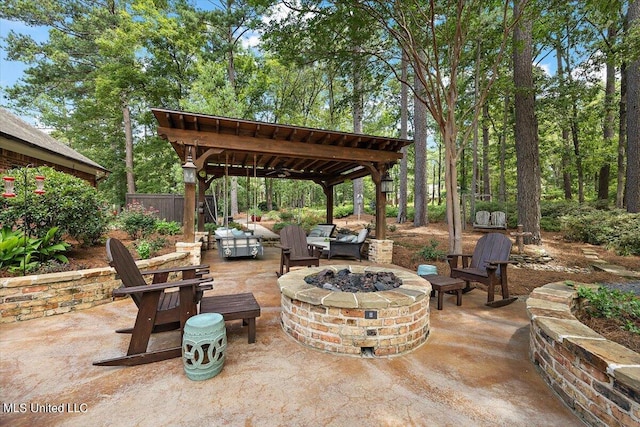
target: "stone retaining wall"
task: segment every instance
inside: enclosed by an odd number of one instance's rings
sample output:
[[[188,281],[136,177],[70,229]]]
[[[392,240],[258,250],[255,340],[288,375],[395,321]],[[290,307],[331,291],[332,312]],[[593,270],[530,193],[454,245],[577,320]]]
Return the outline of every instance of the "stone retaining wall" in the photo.
[[[20,277],[0,278],[0,323],[7,323],[60,314],[85,309],[112,301],[112,290],[121,286],[121,281],[115,277],[115,270],[110,267],[90,269]],[[137,262],[138,267],[142,270],[165,268],[190,264],[188,261],[191,256],[189,252],[177,252],[150,259]]]
[[[606,339],[577,320],[572,314],[579,300],[575,287],[561,282],[546,285],[533,291],[527,300],[527,310],[531,321],[530,344],[530,357],[544,379],[574,413],[590,426],[625,426],[640,425],[640,355],[618,344]]]

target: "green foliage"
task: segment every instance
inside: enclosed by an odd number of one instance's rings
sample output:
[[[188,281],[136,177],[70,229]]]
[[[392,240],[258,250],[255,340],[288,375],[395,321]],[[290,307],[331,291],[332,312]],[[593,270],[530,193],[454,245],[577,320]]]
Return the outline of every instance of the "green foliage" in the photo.
[[[280,219],[280,220],[284,222],[288,222],[292,221],[294,217],[294,213],[290,211],[284,210],[279,213]]]
[[[47,231],[43,237],[27,237],[22,230],[12,230],[5,226],[0,232],[0,269],[6,269],[13,274],[22,271],[30,272],[35,270],[43,263],[54,260],[64,263],[68,262],[67,258],[64,254],[70,245],[63,242],[58,242],[55,238],[58,228],[54,227]]]
[[[155,230],[161,235],[176,235],[180,233],[182,229],[181,225],[175,221],[168,221],[161,219],[156,222],[155,226]],[[206,224],[205,227],[206,230]]]
[[[598,287],[596,291],[592,287],[580,286],[577,291],[579,297],[584,298],[583,307],[587,314],[594,317],[619,320],[622,328],[636,334],[640,334],[640,299],[632,292],[622,292],[616,289],[612,289],[605,286]]]
[[[429,245],[423,246],[416,254],[416,258],[421,260],[430,261],[442,260],[446,257],[446,252],[438,249],[438,241],[434,239],[430,239]]]
[[[353,204],[345,204],[338,206],[334,207],[334,211],[333,211],[335,219],[336,218],[341,218],[349,216],[353,214],[354,212],[354,208]]]
[[[108,222],[108,215],[104,198],[90,185],[86,181],[48,167],[41,167],[36,169],[32,168],[10,170],[5,173],[16,178],[15,191],[16,197],[9,199],[0,199],[0,223],[15,229],[27,217],[31,234],[42,237],[53,227],[57,227],[59,236],[66,233],[83,244],[92,245],[99,241],[106,230]],[[45,195],[35,195],[35,175],[45,175]],[[25,196],[24,177],[25,172],[27,185]]]
[[[266,201],[263,201],[258,203],[258,209],[259,209],[264,212],[265,212],[269,211],[268,206]],[[274,202],[272,202],[272,210],[277,211],[279,210],[277,204]]]
[[[614,250],[622,255],[640,255],[640,214],[632,214],[621,210],[601,211],[587,208],[574,215],[562,217],[564,237],[569,240],[583,242],[598,245],[603,245]]]
[[[160,237],[152,240],[142,239],[134,243],[134,247],[140,259],[148,259],[155,253],[164,247],[167,243],[166,239]]]
[[[205,223],[204,226],[205,231],[209,232],[210,234],[214,233],[218,226],[216,223]]]
[[[125,207],[118,216],[118,221],[120,228],[126,232],[133,239],[137,239],[148,236],[150,234],[155,230],[157,220],[157,211],[152,208],[145,208],[142,204],[135,202]]]

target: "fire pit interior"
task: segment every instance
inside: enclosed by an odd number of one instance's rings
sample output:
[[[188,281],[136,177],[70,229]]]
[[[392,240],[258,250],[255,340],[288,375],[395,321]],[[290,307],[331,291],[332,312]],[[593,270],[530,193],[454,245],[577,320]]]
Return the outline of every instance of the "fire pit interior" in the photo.
[[[414,273],[399,269],[370,266],[333,265],[328,267],[320,267],[294,270],[280,277],[278,283],[281,290],[282,326],[285,332],[304,345],[327,352],[363,356],[392,356],[408,352],[425,342],[429,334],[429,299],[431,284]]]
[[[305,282],[314,286],[332,291],[353,292],[372,292],[390,290],[398,287],[402,285],[402,281],[392,272],[386,271],[355,273],[346,268],[338,271],[326,268],[316,274],[313,274],[305,277]]]

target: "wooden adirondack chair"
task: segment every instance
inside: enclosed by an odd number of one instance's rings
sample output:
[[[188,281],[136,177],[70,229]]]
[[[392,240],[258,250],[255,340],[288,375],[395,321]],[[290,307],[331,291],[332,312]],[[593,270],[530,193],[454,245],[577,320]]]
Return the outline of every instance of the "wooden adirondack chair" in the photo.
[[[188,266],[141,272],[127,249],[119,240],[111,238],[107,240],[106,249],[109,263],[116,271],[124,286],[113,291],[113,297],[130,295],[138,308],[138,314],[133,328],[121,329],[115,332],[132,334],[130,344],[126,356],[103,360],[92,363],[101,366],[131,366],[153,362],[181,356],[181,346],[162,350],[148,351],[148,344],[151,333],[178,329],[182,329],[187,319],[197,313],[197,304],[202,297],[203,291],[212,288],[212,279],[206,279],[202,276],[208,273],[208,265]],[[171,272],[181,273],[182,281],[166,282]],[[143,275],[153,275],[152,284],[147,284]],[[168,288],[177,288],[177,291],[165,292]]]
[[[319,261],[322,250],[322,246],[314,244],[307,244],[305,231],[300,227],[296,225],[289,225],[280,230],[280,239],[281,259],[279,276],[285,272],[289,273],[290,267],[299,266],[319,266]]]
[[[488,297],[486,305],[494,307],[504,306],[518,299],[509,295],[507,273],[507,265],[513,263],[509,259],[512,243],[508,237],[500,233],[490,233],[478,239],[473,255],[451,254],[447,256],[451,272],[450,277],[465,280],[466,284],[465,292],[471,290],[470,282],[479,282],[488,286]],[[495,292],[494,287],[498,285],[501,287],[502,300],[494,301]]]

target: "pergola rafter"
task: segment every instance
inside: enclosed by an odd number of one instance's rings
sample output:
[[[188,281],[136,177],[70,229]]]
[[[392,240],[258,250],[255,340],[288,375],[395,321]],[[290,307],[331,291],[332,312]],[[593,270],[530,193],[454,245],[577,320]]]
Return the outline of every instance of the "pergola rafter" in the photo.
[[[384,240],[386,232],[385,212],[386,196],[382,193],[380,183],[383,176],[402,156],[400,150],[413,141],[403,139],[382,137],[244,120],[179,111],[153,108],[152,111],[158,122],[158,135],[168,140],[182,161],[190,155],[199,173],[201,186],[200,197],[204,194],[204,185],[211,177],[232,176],[246,176],[249,168],[250,176],[310,180],[322,186],[327,198],[327,220],[331,221],[333,213],[332,187],[346,181],[371,175],[376,187],[376,237]],[[185,189],[185,230],[193,230],[195,203],[195,187]],[[197,223],[202,226],[203,220]]]

